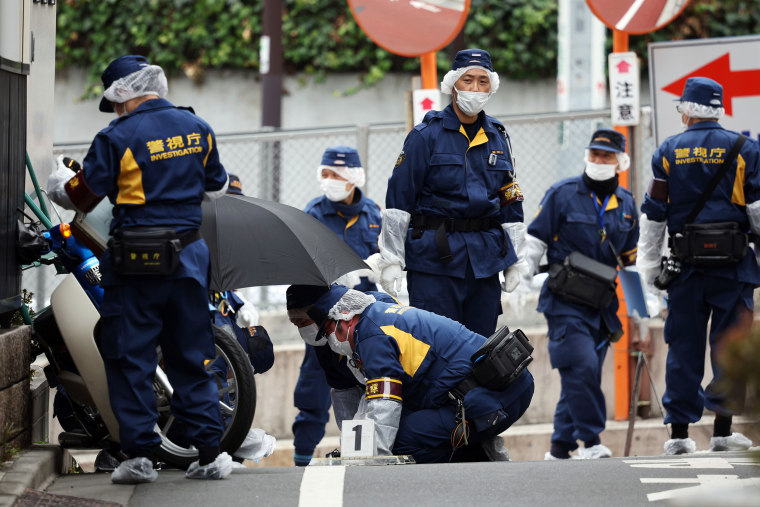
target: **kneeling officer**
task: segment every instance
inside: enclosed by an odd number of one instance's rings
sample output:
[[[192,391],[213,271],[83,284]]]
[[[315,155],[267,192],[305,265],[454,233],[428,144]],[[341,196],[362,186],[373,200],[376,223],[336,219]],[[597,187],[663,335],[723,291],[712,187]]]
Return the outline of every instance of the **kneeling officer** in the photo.
[[[471,461],[503,461],[509,459],[499,434],[511,426],[527,409],[533,396],[533,378],[526,368],[532,348],[520,331],[510,334],[503,332],[488,343],[498,342],[493,350],[516,351],[517,361],[504,371],[503,356],[496,358],[496,368],[490,363],[492,354],[485,353],[486,338],[469,330],[453,320],[416,308],[378,301],[372,296],[338,285],[315,292],[313,286],[292,286],[287,292],[293,297],[302,297],[301,292],[313,293],[312,303],[289,311],[290,321],[302,323],[313,321],[320,329],[319,339],[326,339],[334,351],[350,358],[349,363],[366,377],[365,407],[360,406],[359,418],[363,407],[365,417],[374,420],[378,455],[411,455],[419,463]],[[472,363],[482,355],[487,356],[488,361]]]

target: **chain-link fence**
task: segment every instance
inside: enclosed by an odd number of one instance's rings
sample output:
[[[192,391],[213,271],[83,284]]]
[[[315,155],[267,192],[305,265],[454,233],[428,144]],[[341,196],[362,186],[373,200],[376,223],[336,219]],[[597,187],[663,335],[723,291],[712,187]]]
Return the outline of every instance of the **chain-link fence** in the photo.
[[[357,147],[367,175],[365,193],[384,208],[386,185],[406,135],[405,124],[375,124],[370,125],[300,130],[267,131],[217,136],[217,143],[221,160],[227,170],[240,178],[246,195],[277,201],[300,208],[320,193],[317,181],[317,169],[324,149],[329,146],[341,144]],[[595,129],[610,126],[610,111],[580,112],[499,117],[509,131],[516,163],[518,180],[525,196],[524,207],[526,222],[531,220],[546,190],[556,181],[582,173],[584,149]],[[634,179],[631,186],[639,204],[643,195],[644,185],[651,175],[650,161],[654,148],[649,107],[642,110],[642,126],[633,130],[631,138]],[[36,301],[42,305],[57,282],[50,271],[38,275],[32,269],[24,275],[24,286],[37,294]],[[54,156],[61,154],[82,161],[89,146],[84,144],[54,146]],[[283,304],[281,297],[273,296],[274,291],[260,290],[255,302],[264,310]],[[46,175],[39,175],[44,182]]]

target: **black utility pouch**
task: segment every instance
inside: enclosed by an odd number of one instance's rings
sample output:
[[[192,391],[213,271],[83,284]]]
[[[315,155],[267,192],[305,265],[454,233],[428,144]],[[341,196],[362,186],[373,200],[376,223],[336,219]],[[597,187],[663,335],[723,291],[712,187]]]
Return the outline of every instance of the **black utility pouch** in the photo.
[[[598,309],[606,308],[616,296],[615,292],[617,272],[615,268],[596,261],[578,252],[573,252],[564,259],[563,264],[554,264],[549,267],[549,275],[546,286],[555,294],[569,301]]]
[[[533,348],[528,339],[520,329],[510,333],[508,327],[502,327],[488,339],[485,343],[470,359],[474,362],[472,373],[478,385],[497,391],[503,391],[521,374],[532,360],[531,355]]]
[[[179,256],[183,244],[173,228],[159,227],[137,227],[117,230],[109,242],[113,269],[120,275],[148,275],[159,276],[172,274],[176,269],[179,263]]]
[[[748,235],[739,229],[739,224],[735,222],[721,222],[706,224],[685,224],[682,231],[672,238],[672,247],[674,255],[691,264],[698,265],[716,265],[737,263],[745,257],[748,246]]]

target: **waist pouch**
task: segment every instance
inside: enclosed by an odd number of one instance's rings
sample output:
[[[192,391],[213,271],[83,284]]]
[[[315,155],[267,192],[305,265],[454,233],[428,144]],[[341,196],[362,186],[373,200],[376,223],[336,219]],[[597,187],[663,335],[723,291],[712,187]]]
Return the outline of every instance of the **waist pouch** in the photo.
[[[518,378],[532,361],[531,355],[533,348],[528,339],[520,329],[511,333],[505,325],[495,333],[472,355],[473,367],[471,373],[450,392],[452,398],[460,400],[472,389],[479,386],[496,391],[503,391]]]
[[[179,254],[184,247],[200,238],[200,232],[196,230],[178,236],[173,228],[163,227],[133,227],[117,230],[109,242],[111,253],[112,266],[115,272],[122,275],[169,275],[175,271],[179,263]]]
[[[748,235],[739,229],[739,224],[735,222],[723,222],[707,224],[685,224],[682,231],[671,238],[671,247],[675,256],[682,259],[688,263],[698,265],[716,265],[736,263],[745,257],[748,246]]]
[[[546,286],[555,294],[569,301],[598,309],[606,308],[616,296],[615,292],[617,272],[615,268],[596,261],[578,252],[573,252],[564,259],[563,264],[554,264],[549,267],[549,275]]]

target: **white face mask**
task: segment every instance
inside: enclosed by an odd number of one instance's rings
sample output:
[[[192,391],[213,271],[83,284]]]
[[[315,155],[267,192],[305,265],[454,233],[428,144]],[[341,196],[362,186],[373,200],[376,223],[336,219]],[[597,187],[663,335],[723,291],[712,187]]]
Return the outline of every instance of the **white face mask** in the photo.
[[[353,353],[350,344],[347,340],[343,341],[339,341],[337,337],[334,332],[328,335],[328,344],[333,351],[340,355],[344,355],[351,359]]]
[[[609,180],[615,176],[618,164],[598,164],[587,161],[585,171],[586,173],[592,180],[601,181]]]
[[[456,102],[460,110],[467,116],[474,116],[483,110],[490,97],[490,93],[483,92],[461,91],[455,89],[457,93]]]
[[[324,178],[320,180],[320,188],[325,195],[330,201],[337,202],[345,200],[352,191],[354,187],[346,181],[333,179]],[[348,185],[348,190],[345,189]]]
[[[321,346],[325,345],[325,340],[317,340],[319,329],[315,322],[311,324],[297,329],[299,334],[306,344],[313,346]]]

